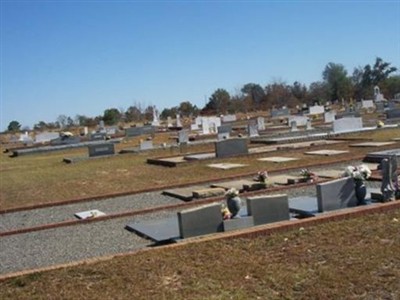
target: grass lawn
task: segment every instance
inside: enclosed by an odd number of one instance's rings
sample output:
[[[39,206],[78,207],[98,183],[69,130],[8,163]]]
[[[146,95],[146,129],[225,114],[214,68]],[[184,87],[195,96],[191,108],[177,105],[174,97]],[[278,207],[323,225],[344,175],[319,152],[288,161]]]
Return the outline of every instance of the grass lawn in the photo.
[[[117,193],[138,191],[144,189],[191,183],[198,181],[215,180],[235,175],[256,173],[261,170],[273,171],[282,168],[301,166],[327,161],[336,161],[344,156],[319,157],[304,155],[304,149],[298,150],[287,150],[276,153],[267,153],[246,157],[239,157],[190,163],[174,168],[150,165],[145,162],[148,157],[174,156],[182,154],[178,148],[134,154],[117,155],[113,157],[87,160],[72,164],[66,164],[62,162],[64,157],[86,156],[88,151],[84,148],[66,151],[32,155],[10,158],[4,153],[0,153],[0,210],[42,203],[53,203],[66,200],[85,198]],[[400,136],[400,129],[394,129],[354,134],[353,136],[370,138],[376,141],[387,141],[391,138]],[[324,149],[351,150],[350,158],[355,155],[381,150],[381,148],[352,148],[342,144],[319,146],[318,149]],[[301,158],[300,160],[279,164],[258,161],[256,158],[277,155],[292,156]],[[206,164],[227,162],[247,164],[246,167],[228,170],[221,170],[209,168]],[[215,150],[213,144],[197,146],[190,146],[185,150],[191,152],[211,152]],[[118,144],[116,148],[117,153],[120,149],[131,147],[139,141],[134,140],[130,142]],[[164,141],[168,138],[164,134],[155,139],[155,143]]]
[[[155,249],[109,260],[12,278],[0,282],[0,299],[400,299],[400,210],[396,209],[386,213],[374,214],[277,233],[250,238],[234,238],[214,240]]]

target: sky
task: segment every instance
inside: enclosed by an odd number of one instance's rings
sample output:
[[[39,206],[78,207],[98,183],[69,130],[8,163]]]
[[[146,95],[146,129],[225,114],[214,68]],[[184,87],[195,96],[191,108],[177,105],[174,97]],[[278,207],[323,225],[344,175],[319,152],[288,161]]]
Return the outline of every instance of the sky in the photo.
[[[31,127],[41,121],[48,123],[57,121],[58,116],[65,115],[74,119],[76,115],[95,117],[103,114],[107,108],[124,109],[139,104],[143,107],[154,105],[161,111],[187,101],[202,108],[216,89],[222,88],[235,96],[246,83],[257,83],[264,87],[272,82],[284,82],[291,84],[296,81],[306,84],[322,80],[322,72],[329,62],[343,64],[350,75],[356,67],[373,64],[378,56],[400,69],[400,1],[217,1],[148,1],[56,0],[38,1],[0,0],[0,131],[5,130],[11,121],[17,121],[24,127]]]

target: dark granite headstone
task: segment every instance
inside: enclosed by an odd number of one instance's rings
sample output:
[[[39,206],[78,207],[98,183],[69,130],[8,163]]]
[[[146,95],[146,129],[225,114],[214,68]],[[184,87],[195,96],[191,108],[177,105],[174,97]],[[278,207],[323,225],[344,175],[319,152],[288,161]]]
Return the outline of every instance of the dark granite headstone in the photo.
[[[383,160],[381,159],[392,157],[390,156],[394,156],[396,157],[398,162],[400,161],[400,149],[390,149],[392,150],[387,150],[369,153],[366,156],[363,160],[364,162],[379,163]]]
[[[240,155],[243,155],[248,154],[248,150],[247,139],[237,138],[236,139],[232,139],[222,140],[215,143],[215,149],[216,157],[218,158],[222,158]]]
[[[91,141],[98,140],[105,140],[106,138],[106,133],[102,132],[96,132],[98,133],[94,133],[90,135],[90,139]]]
[[[247,211],[249,216],[253,216],[254,220],[254,225],[258,225],[286,220],[290,220],[289,211],[288,198],[286,194],[281,194],[279,195],[270,195],[250,197],[247,198]]]
[[[318,210],[320,212],[335,210],[344,208],[349,207],[353,207],[357,205],[357,199],[355,195],[354,179],[350,177],[346,177],[323,183],[318,184],[316,185]]]
[[[181,238],[187,238],[201,235],[214,233],[223,231],[222,221],[221,206],[218,202],[214,204],[208,205],[195,208],[178,212],[178,220],[180,235]]]
[[[143,126],[141,127],[135,127],[127,128],[125,132],[126,133],[126,137],[133,137],[147,134],[151,135],[154,134],[155,130],[155,127],[153,126]]]
[[[110,143],[104,143],[100,144],[90,145],[88,147],[89,154],[89,157],[93,157],[107,155],[114,155],[115,153],[115,151],[114,144]]]
[[[54,139],[50,141],[50,145],[54,146],[63,145],[67,145],[80,143],[80,141],[81,141],[79,136],[74,136],[70,137],[68,136],[65,136]]]
[[[225,133],[226,133],[230,134],[232,130],[232,126],[230,125],[222,125],[218,127],[217,130],[218,134]]]
[[[400,118],[400,109],[390,109],[385,112],[387,120],[388,119]]]

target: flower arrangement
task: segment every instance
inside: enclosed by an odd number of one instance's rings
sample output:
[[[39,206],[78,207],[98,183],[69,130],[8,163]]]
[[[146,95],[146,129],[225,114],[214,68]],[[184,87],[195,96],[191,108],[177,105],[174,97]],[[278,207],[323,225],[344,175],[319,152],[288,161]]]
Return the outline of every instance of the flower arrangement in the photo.
[[[229,219],[233,216],[232,215],[228,208],[223,204],[221,208],[221,213],[224,221],[225,220]]]
[[[368,179],[371,175],[371,170],[365,165],[361,165],[357,166],[350,166],[346,167],[343,177],[351,177],[355,179],[356,180],[364,180]]]
[[[238,190],[234,188],[229,188],[231,189],[227,190],[225,194],[226,198],[233,198],[238,196],[239,195],[239,191]]]
[[[309,170],[310,169],[306,168],[300,171],[300,175],[307,180],[313,180],[317,178],[317,175]]]
[[[261,171],[257,173],[257,180],[260,182],[265,183],[268,177],[268,172],[266,171]]]

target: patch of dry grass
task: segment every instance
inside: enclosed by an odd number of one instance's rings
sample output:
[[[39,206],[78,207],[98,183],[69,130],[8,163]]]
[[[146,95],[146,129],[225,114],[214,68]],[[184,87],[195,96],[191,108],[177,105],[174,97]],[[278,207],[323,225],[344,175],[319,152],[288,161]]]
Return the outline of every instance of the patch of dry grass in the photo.
[[[7,299],[195,299],[398,299],[400,295],[400,209],[382,214],[376,214],[345,220],[327,223],[305,228],[253,238],[236,238],[203,242],[170,248],[162,248],[101,262],[18,277],[0,282],[0,299]]]
[[[117,155],[113,157],[88,160],[73,164],[64,164],[61,160],[65,157],[73,157],[87,155],[87,149],[76,149],[68,151],[24,156],[9,159],[3,152],[0,157],[0,209],[5,209],[43,203],[53,203],[65,200],[99,196],[107,194],[138,191],[144,189],[191,183],[198,181],[215,180],[235,175],[256,173],[261,170],[271,171],[284,168],[301,166],[318,162],[333,162],[345,156],[319,157],[304,155],[304,149],[296,150],[286,150],[277,154],[272,152],[244,157],[239,157],[190,163],[174,168],[146,164],[147,157],[155,157],[179,155],[183,152],[201,152],[214,151],[213,144],[193,146],[182,149],[177,148],[136,154]],[[386,141],[391,138],[400,136],[400,129],[395,129],[357,134],[355,136],[371,138],[377,141]],[[341,149],[353,151],[348,157],[379,150],[376,148],[352,148],[343,143],[338,145],[320,146],[315,149]],[[292,156],[301,158],[301,160],[278,164],[257,161],[257,158],[277,155]],[[221,170],[209,168],[207,164],[216,162],[227,162],[247,164],[247,167],[228,170]],[[129,142],[118,144],[116,151],[137,145],[138,139]],[[168,135],[162,134],[153,141],[160,143],[168,139]]]

